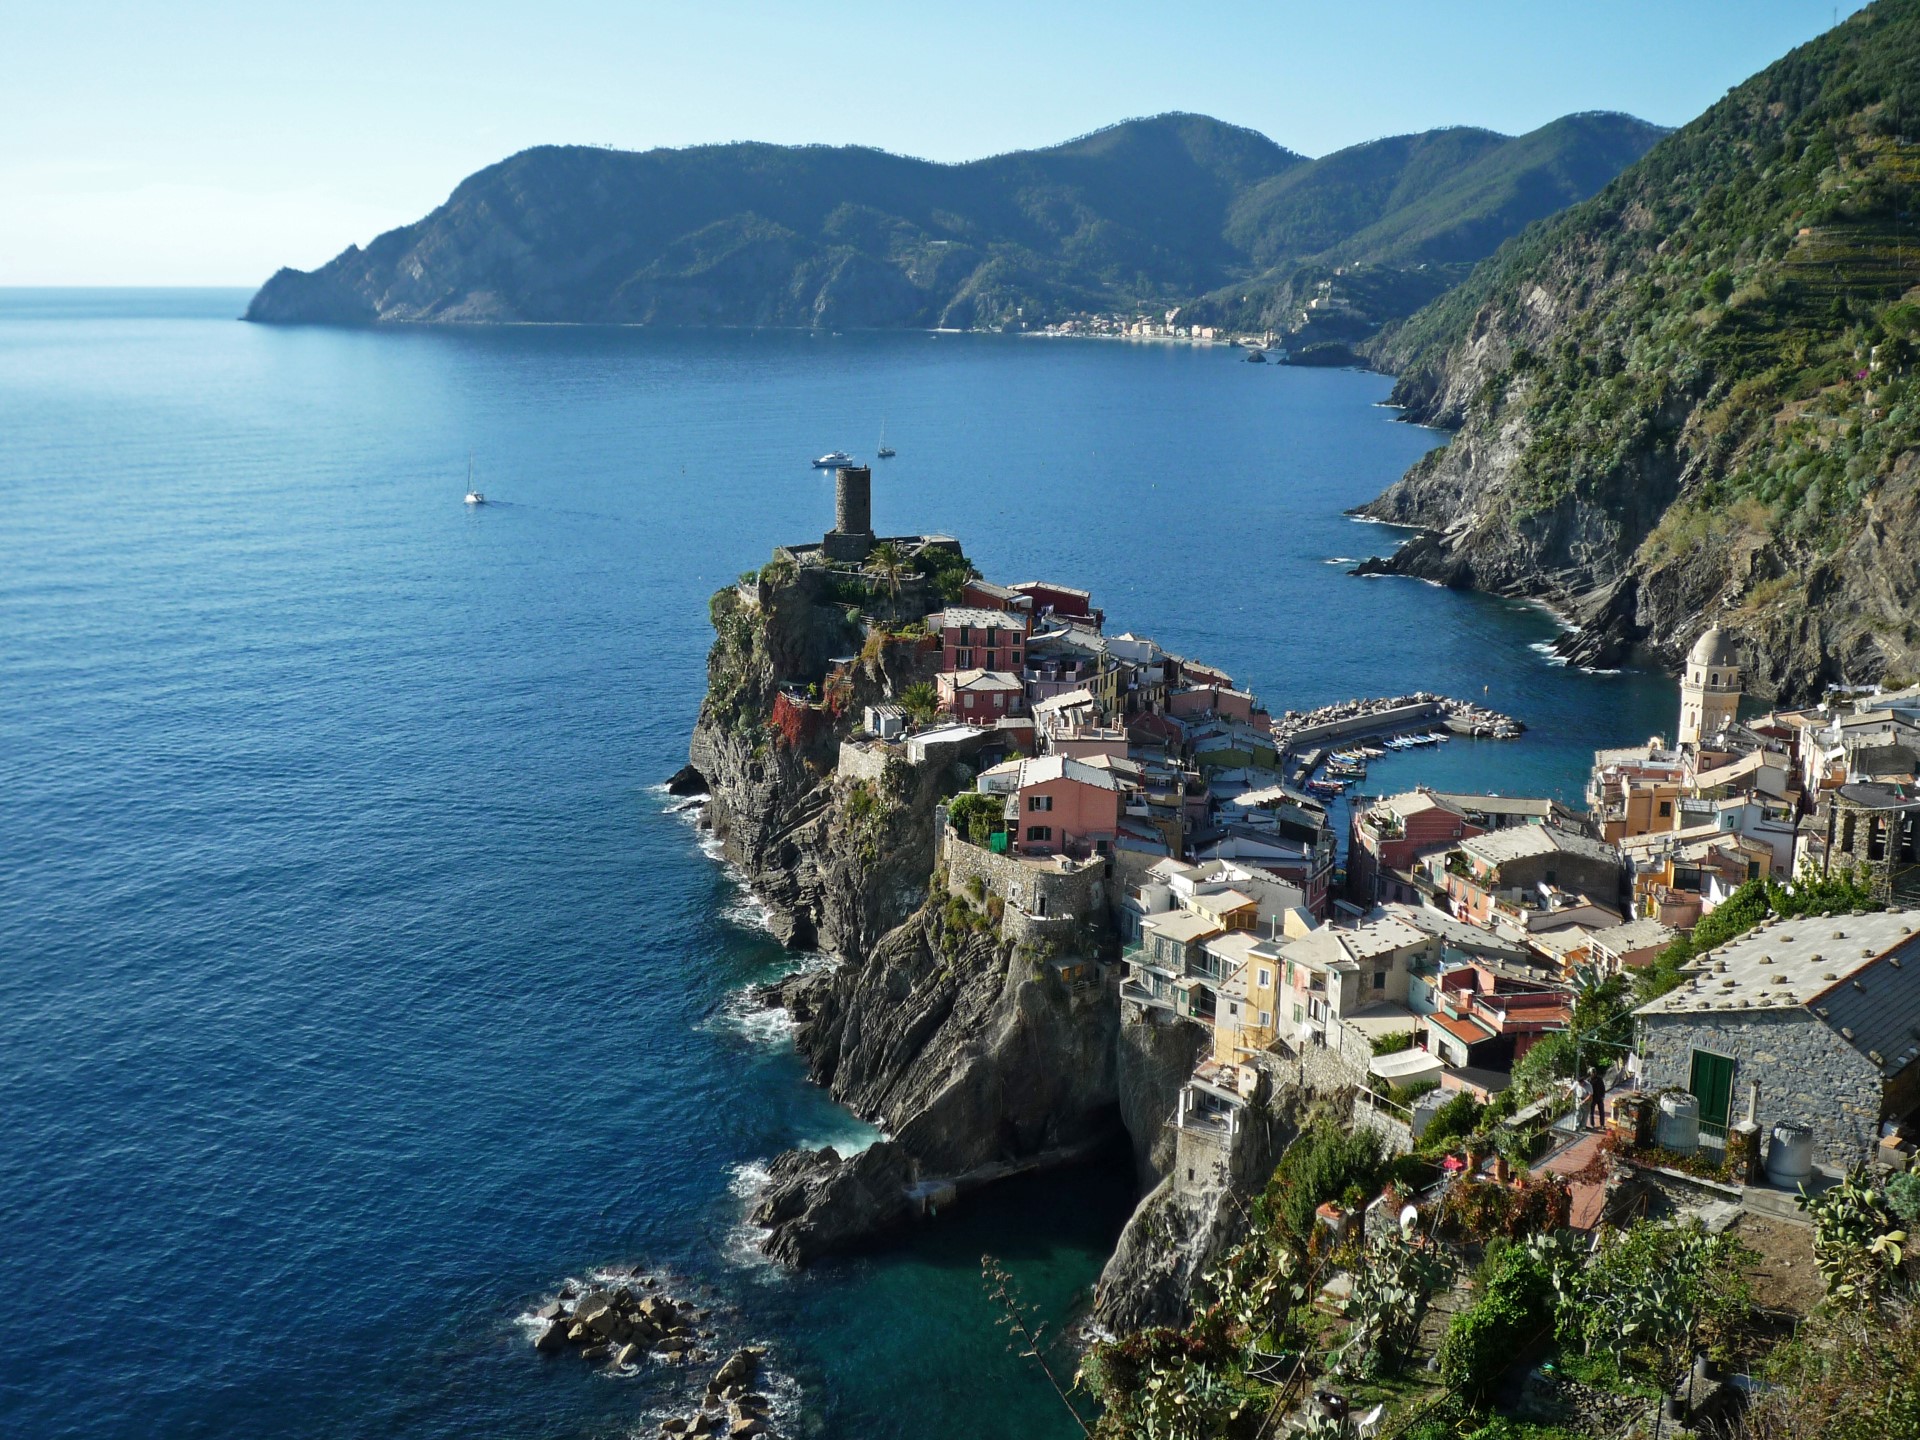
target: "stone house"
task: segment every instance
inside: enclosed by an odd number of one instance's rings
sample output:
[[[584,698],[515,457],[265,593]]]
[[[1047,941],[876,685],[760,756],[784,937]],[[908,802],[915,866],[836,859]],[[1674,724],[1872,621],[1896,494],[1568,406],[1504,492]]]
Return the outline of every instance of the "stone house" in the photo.
[[[1863,783],[1845,784],[1825,795],[1814,815],[1806,823],[1801,865],[1829,874],[1855,869],[1865,877],[1876,898],[1885,903],[1920,904],[1920,797],[1907,793],[1907,787]]]
[[[1840,1168],[1873,1155],[1883,1123],[1907,1121],[1920,1109],[1920,920],[1913,911],[1893,910],[1881,913],[1771,920],[1696,959],[1684,985],[1636,1010],[1643,1087],[1652,1090],[1683,1089],[1698,1097],[1703,1141],[1723,1144],[1727,1126],[1751,1115],[1764,1130],[1783,1120],[1810,1128],[1817,1160]]]

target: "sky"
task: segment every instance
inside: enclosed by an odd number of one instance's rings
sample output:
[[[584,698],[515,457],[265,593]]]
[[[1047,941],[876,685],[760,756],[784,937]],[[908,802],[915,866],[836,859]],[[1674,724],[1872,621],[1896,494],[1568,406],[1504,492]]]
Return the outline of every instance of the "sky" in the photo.
[[[1129,117],[1188,109],[1254,128],[1302,154],[1319,155],[1371,138],[1457,123],[1520,133],[1574,110],[1623,110],[1669,126],[1689,120],[1732,86],[1859,6],[1819,0],[1258,0],[1257,4],[970,0],[966,3],[662,3],[331,0],[319,4],[7,0],[0,37],[0,285],[257,285],[283,264],[305,269],[433,209],[466,174],[533,144],[588,143],[638,149],[740,140],[867,145],[948,162],[1058,142]]]

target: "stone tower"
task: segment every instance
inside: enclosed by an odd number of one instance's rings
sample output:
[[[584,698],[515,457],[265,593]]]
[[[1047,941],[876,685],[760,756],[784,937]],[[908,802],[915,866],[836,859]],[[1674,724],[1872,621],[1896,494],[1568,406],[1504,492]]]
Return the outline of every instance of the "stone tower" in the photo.
[[[823,538],[823,550],[829,559],[856,562],[866,559],[875,542],[870,520],[871,470],[863,466],[846,466],[836,471],[836,528]]]
[[[1736,719],[1741,693],[1741,672],[1730,637],[1716,625],[1702,634],[1689,653],[1681,683],[1681,709],[1677,742],[1684,747],[1715,737]]]

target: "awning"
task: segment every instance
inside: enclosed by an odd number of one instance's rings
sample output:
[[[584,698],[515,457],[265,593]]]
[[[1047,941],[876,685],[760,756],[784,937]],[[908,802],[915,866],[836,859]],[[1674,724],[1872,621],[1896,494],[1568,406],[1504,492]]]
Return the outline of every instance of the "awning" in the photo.
[[[1428,1080],[1438,1081],[1444,1068],[1443,1062],[1439,1058],[1424,1050],[1413,1048],[1371,1058],[1369,1070],[1371,1074],[1397,1085],[1403,1085]]]

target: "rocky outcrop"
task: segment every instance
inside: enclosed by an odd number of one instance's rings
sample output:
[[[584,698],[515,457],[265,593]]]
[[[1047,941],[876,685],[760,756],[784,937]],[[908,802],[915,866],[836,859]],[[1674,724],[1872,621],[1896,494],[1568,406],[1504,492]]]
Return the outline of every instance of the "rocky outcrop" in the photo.
[[[849,615],[825,573],[774,566],[748,584],[719,591],[710,604],[717,637],[709,656],[708,688],[690,745],[689,766],[711,798],[706,821],[769,913],[776,936],[789,945],[855,954],[911,912],[923,894],[932,862],[931,813],[941,787],[955,784],[951,776],[897,773],[878,805],[879,823],[869,825],[867,809],[850,819],[851,786],[835,787],[833,770],[840,741],[857,725],[863,704],[891,697],[929,674],[926,654],[915,642],[874,639]],[[879,603],[876,625],[922,616],[940,603],[925,581],[912,576]],[[834,659],[859,655],[834,685]],[[817,695],[832,687],[830,700],[810,701],[808,687]],[[837,844],[854,828],[862,831],[859,841]]]
[[[1300,1130],[1312,1099],[1311,1093],[1293,1084],[1272,1092],[1264,1089],[1241,1113],[1241,1123],[1229,1150],[1224,1184],[1189,1183],[1182,1170],[1168,1175],[1139,1202],[1096,1286],[1089,1322],[1097,1329],[1116,1335],[1152,1326],[1179,1324],[1185,1319],[1195,1285],[1248,1230],[1250,1200],[1263,1187],[1286,1146]]]
[[[844,1158],[831,1148],[786,1151],[772,1163],[769,1184],[749,1216],[753,1223],[769,1229],[764,1251],[786,1265],[799,1269],[828,1254],[861,1248],[908,1221],[912,1213],[906,1194],[916,1172],[912,1160],[900,1146],[884,1141]]]
[[[1212,1042],[1207,1028],[1189,1019],[1166,1024],[1122,1024],[1117,1034],[1116,1083],[1121,1120],[1131,1140],[1140,1190],[1149,1191],[1171,1170],[1175,1140],[1166,1123],[1174,1111],[1180,1090]]]
[[[788,1264],[803,1264],[830,1250],[856,1248],[918,1211],[918,1197],[955,1193],[1087,1153],[1117,1133],[1121,1124],[1116,1081],[1117,1001],[1108,988],[1071,989],[1027,950],[1004,944],[985,914],[954,897],[929,903],[862,955],[833,970],[794,977],[781,986],[781,996],[798,1022],[796,1043],[815,1079],[849,1107],[881,1124],[892,1137],[853,1157],[792,1151],[775,1163],[776,1178],[755,1217],[772,1228],[763,1248]]]

